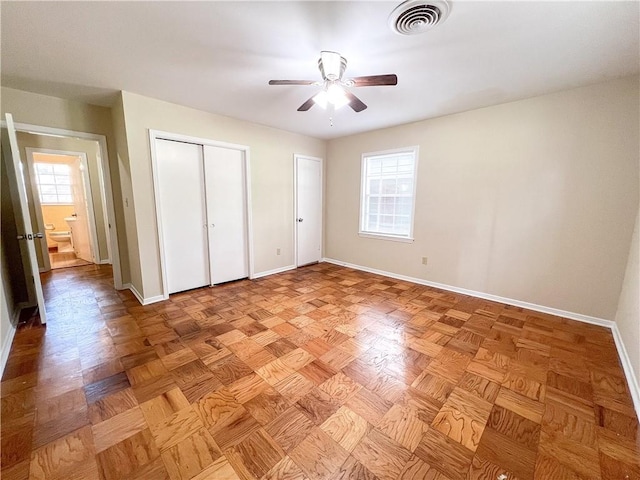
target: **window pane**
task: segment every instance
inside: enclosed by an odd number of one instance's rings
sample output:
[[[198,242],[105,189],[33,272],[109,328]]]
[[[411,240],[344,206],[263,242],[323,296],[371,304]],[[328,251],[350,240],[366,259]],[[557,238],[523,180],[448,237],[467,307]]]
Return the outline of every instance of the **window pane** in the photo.
[[[69,176],[64,176],[56,175],[56,183],[60,185],[69,185],[71,182],[71,180]]]
[[[377,214],[379,210],[379,197],[370,197],[369,199],[368,212],[370,214]]]
[[[56,187],[53,185],[40,185],[40,190],[41,194],[56,194]]]
[[[370,179],[369,182],[369,193],[372,194],[379,194],[380,192],[380,179]]]
[[[384,197],[379,200],[381,200],[380,211],[383,214],[387,214],[392,215],[394,212],[394,207],[395,201],[394,197]]]
[[[369,162],[367,168],[367,174],[369,175],[376,174],[380,174],[381,170],[381,160],[378,158],[372,158]]]
[[[49,174],[53,173],[53,165],[51,164],[39,163],[35,163],[36,171],[40,174]]]
[[[56,195],[42,195],[42,202],[45,203],[57,203],[57,201],[58,199]]]
[[[59,195],[58,198],[58,203],[64,203],[71,204],[73,203],[72,196],[70,195]]]
[[[70,174],[70,169],[69,165],[63,164],[54,164],[53,166],[53,170],[55,174],[61,174],[67,176],[71,175]]]
[[[387,194],[395,194],[396,192],[396,179],[394,178],[388,179],[390,178],[386,178],[382,180],[382,192],[380,193]]]
[[[55,177],[52,175],[40,175],[39,178],[39,183],[42,184],[55,184]]]
[[[71,189],[70,185],[59,185],[58,184],[57,189],[58,194],[62,194],[71,195]]]

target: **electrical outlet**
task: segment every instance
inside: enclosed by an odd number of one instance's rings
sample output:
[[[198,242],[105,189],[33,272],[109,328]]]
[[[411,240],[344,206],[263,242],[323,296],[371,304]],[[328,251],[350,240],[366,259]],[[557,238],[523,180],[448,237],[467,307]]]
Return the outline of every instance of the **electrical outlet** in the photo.
[[[428,257],[422,257],[422,263],[423,265],[427,265],[428,261]]]
[[[278,255],[281,255],[281,250],[279,247],[276,251],[277,256]]]

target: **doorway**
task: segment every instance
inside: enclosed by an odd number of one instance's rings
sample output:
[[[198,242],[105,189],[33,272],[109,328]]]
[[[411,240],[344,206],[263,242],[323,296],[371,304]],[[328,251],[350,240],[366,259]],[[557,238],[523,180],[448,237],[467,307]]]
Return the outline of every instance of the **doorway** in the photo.
[[[27,149],[42,150],[46,153],[70,152],[75,155],[79,152],[87,155],[89,182],[91,192],[97,235],[97,248],[94,244],[93,255],[97,264],[112,264],[112,270],[114,287],[118,290],[128,287],[123,282],[121,270],[117,228],[115,218],[114,198],[112,189],[106,139],[105,135],[56,128],[31,124],[15,123],[14,130],[16,137],[16,153],[21,159],[21,176],[24,180],[25,189],[36,191],[33,187],[27,155]],[[48,255],[48,245],[44,237],[46,232],[44,222],[39,219],[33,196],[28,197],[28,210],[34,234],[34,245],[38,260],[37,267],[42,273],[51,267]],[[1,125],[4,127],[8,124],[3,120]]]
[[[301,266],[319,262],[322,255],[323,220],[322,197],[323,181],[322,177],[323,167],[323,159],[301,155],[294,155],[295,196],[295,230],[296,266]]]
[[[99,257],[94,201],[91,189],[87,156],[85,152],[62,151],[26,148],[28,173],[31,183],[31,192],[39,231],[44,233],[40,243],[43,270],[80,266],[98,263]]]

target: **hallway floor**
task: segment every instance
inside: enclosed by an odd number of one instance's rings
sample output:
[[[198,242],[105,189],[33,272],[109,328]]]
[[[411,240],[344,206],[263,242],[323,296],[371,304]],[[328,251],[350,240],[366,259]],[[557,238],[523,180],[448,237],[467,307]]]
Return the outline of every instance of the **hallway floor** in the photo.
[[[50,264],[52,269],[56,269],[88,265],[91,265],[91,262],[86,261],[76,256],[75,252],[71,251],[71,252],[49,252]]]
[[[327,264],[319,264],[272,276],[173,295],[169,301],[142,307],[128,291],[115,292],[110,266],[92,266],[58,270],[43,276],[49,321],[47,327],[29,323],[18,329],[1,385],[2,478],[6,480],[261,479],[496,480],[503,473],[507,479],[597,480],[640,479],[640,432],[611,333],[607,329]]]

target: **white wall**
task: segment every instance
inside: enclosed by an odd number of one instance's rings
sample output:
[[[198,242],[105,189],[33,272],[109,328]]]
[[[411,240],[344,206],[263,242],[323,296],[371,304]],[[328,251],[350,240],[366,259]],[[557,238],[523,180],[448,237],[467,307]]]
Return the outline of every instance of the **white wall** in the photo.
[[[640,385],[640,257],[640,245],[639,241],[640,219],[640,208],[636,219],[635,226],[622,289],[620,296],[616,315],[615,319],[627,352],[638,385]]]
[[[253,233],[254,237],[253,245],[255,274],[294,264],[293,251],[294,213],[293,190],[293,155],[297,153],[324,158],[326,145],[324,141],[240,120],[204,112],[122,91],[125,134],[120,137],[126,138],[128,165],[131,181],[131,198],[125,199],[125,204],[134,205],[135,219],[135,228],[127,222],[127,238],[137,241],[140,264],[140,285],[131,260],[132,284],[146,299],[161,295],[161,277],[148,130],[152,129],[249,146],[250,156]],[[281,249],[281,255],[276,255],[276,249]],[[135,252],[129,252],[132,259]],[[123,186],[123,192],[129,187]],[[185,248],[189,247],[186,239]]]
[[[610,320],[614,318],[627,260],[638,202],[639,102],[638,76],[333,140],[328,143],[325,256],[345,262],[535,304]],[[414,244],[358,237],[361,153],[414,145],[420,145]],[[428,266],[421,265],[422,256],[428,256]]]

